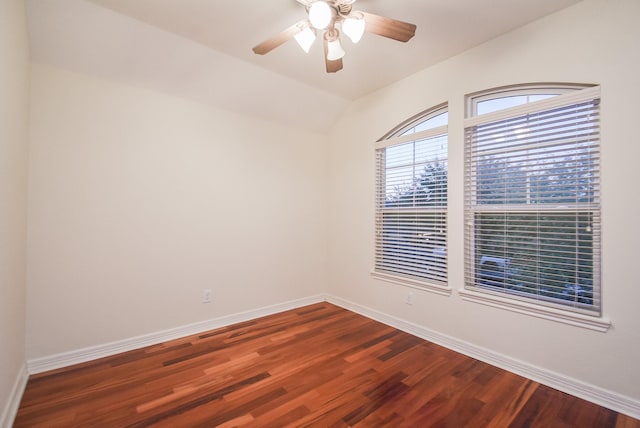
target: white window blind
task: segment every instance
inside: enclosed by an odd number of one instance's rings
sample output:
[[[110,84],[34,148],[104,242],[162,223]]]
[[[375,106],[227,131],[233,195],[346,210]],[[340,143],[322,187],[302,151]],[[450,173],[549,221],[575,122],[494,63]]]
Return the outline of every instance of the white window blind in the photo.
[[[465,288],[484,293],[491,293],[592,315],[599,315],[601,303],[600,274],[600,180],[599,129],[600,95],[597,87],[574,91],[538,101],[465,119]]]
[[[440,110],[429,118],[396,137],[380,141],[376,146],[376,228],[374,273],[389,275],[398,279],[406,278],[418,285],[422,283],[445,287],[447,283],[447,256],[446,251],[447,227],[447,126],[437,126],[446,121],[446,114]]]

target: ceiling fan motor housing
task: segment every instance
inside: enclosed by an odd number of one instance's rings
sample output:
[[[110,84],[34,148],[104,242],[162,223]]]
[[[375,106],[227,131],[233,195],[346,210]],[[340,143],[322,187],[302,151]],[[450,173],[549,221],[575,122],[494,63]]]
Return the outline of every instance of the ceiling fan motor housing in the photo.
[[[323,1],[336,10],[337,16],[341,17],[345,17],[351,13],[353,3],[355,3],[355,0],[317,0],[319,1]]]

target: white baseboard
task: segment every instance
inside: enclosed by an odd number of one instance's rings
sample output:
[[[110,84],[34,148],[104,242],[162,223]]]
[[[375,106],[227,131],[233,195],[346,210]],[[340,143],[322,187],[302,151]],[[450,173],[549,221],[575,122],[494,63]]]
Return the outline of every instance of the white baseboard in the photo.
[[[640,402],[625,396],[503,355],[495,352],[437,332],[424,327],[332,295],[318,295],[247,311],[133,338],[31,360],[27,361],[27,367],[17,380],[12,399],[0,420],[0,427],[5,428],[3,424],[10,415],[13,422],[29,374],[33,374],[64,367],[144,347],[269,315],[324,301],[331,303],[447,348],[583,399],[635,418],[640,419]]]
[[[326,301],[429,341],[476,359],[519,375],[561,391],[635,418],[640,420],[640,401],[545,369],[500,354],[495,352],[431,330],[421,326],[383,313],[332,295],[326,295]]]
[[[27,362],[28,374],[35,374],[65,367],[153,345],[219,328],[238,323],[308,305],[325,301],[324,294],[298,299],[279,304],[273,305],[183,326],[145,335],[53,355],[29,360]]]
[[[0,416],[0,428],[8,428],[12,427],[14,421],[18,411],[20,403],[28,381],[29,374],[25,365],[23,365],[17,375],[8,400]]]

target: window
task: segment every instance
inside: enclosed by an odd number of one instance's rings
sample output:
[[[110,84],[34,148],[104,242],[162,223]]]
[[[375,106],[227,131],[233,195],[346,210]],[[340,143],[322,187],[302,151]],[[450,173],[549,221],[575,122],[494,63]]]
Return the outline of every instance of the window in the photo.
[[[450,291],[447,285],[447,254],[446,250],[447,232],[447,129],[448,115],[446,107],[441,106],[427,112],[397,128],[376,144],[376,214],[375,265],[373,275],[379,278],[408,285],[417,286],[445,294]]]
[[[488,92],[468,97],[469,116],[465,121],[465,290],[509,300],[569,311],[589,316],[599,316],[601,311],[600,266],[600,184],[599,123],[600,96],[598,87],[585,88],[548,86],[516,88]]]

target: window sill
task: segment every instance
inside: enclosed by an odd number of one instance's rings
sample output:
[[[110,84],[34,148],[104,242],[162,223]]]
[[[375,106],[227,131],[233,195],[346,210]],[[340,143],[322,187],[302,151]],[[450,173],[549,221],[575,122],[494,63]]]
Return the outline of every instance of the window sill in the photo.
[[[611,325],[611,321],[603,318],[598,318],[568,311],[564,311],[554,308],[537,305],[522,301],[510,299],[490,294],[482,293],[470,290],[463,289],[457,291],[463,300],[507,310],[514,312],[562,323],[587,329],[600,332],[606,332]]]
[[[405,286],[446,296],[450,296],[452,292],[452,288],[447,286],[430,283],[384,273],[372,271],[371,276],[376,279],[395,284]]]

